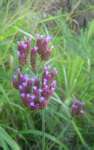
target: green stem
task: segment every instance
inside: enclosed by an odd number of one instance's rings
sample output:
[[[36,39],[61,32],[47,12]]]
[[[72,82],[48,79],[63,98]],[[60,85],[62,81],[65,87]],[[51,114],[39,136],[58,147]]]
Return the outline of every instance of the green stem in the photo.
[[[42,150],[45,150],[45,109],[43,109],[42,112],[42,134],[43,132],[42,141]]]

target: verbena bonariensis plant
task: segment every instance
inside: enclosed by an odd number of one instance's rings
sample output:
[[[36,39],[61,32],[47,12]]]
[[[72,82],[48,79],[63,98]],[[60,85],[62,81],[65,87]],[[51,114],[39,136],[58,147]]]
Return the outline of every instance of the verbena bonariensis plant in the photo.
[[[53,69],[49,66],[45,66],[43,70],[42,76],[41,78],[35,77],[37,76],[31,77],[27,74],[23,74],[22,69],[23,68],[25,64],[27,64],[26,60],[29,54],[32,56],[30,57],[29,57],[31,62],[32,70],[35,71],[36,67],[36,60],[37,62],[36,56],[38,52],[41,57],[41,58],[45,60],[45,57],[47,60],[49,55],[50,56],[51,51],[49,51],[48,45],[50,38],[46,37],[42,38],[41,37],[39,42],[37,38],[38,45],[37,43],[35,47],[30,50],[30,40],[24,41],[19,42],[18,45],[18,49],[19,53],[18,57],[19,61],[19,66],[21,66],[21,68],[18,68],[16,72],[13,77],[13,86],[19,91],[20,95],[20,96],[22,100],[25,105],[33,110],[36,110],[41,109],[47,107],[50,97],[52,96],[56,88],[56,82],[55,78],[57,74],[57,70],[55,68]],[[50,54],[47,54],[48,52]],[[46,56],[47,55],[47,58]]]

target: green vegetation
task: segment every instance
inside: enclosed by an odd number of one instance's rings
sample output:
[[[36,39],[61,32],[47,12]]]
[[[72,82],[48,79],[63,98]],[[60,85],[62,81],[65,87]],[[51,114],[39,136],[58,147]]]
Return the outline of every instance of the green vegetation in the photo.
[[[49,15],[45,17],[44,16],[40,9],[43,2],[42,0],[28,0],[24,1],[18,0],[0,0],[0,149],[9,150],[18,150],[22,149],[27,150],[88,150],[94,150],[94,105],[94,63],[94,20],[88,23],[87,27],[79,30],[79,32],[75,32],[72,25],[73,21],[73,15],[71,15],[71,12],[58,12],[55,16]],[[51,64],[58,69],[57,84],[57,88],[55,93],[51,98],[48,106],[46,109],[37,111],[32,111],[24,106],[21,101],[18,91],[13,88],[12,83],[12,77],[14,72],[17,67],[17,42],[23,38],[23,36],[30,37],[34,40],[35,36],[37,33],[45,35],[52,35],[53,39],[51,44],[53,47],[52,55],[49,61],[45,62],[48,64],[52,63]],[[85,106],[84,115],[79,117],[72,116],[71,111],[71,104],[75,98],[84,102]],[[77,11],[77,15],[78,14],[86,10],[92,11],[94,7],[93,5],[89,5],[84,9],[83,4],[83,10]],[[26,66],[27,71],[29,66]]]

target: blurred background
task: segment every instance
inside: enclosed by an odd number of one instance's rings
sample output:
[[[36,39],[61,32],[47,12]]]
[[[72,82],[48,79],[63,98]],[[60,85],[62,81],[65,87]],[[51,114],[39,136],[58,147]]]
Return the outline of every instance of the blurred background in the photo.
[[[0,150],[68,150],[94,150],[94,0],[26,0],[0,0]],[[57,81],[57,88],[55,93],[51,98],[48,106],[45,110],[33,111],[27,108],[22,104],[18,91],[13,88],[12,83],[12,77],[15,71],[18,66],[17,55],[17,42],[23,39],[24,35],[28,38],[35,38],[36,34],[49,35],[53,36],[51,45],[53,46],[52,56],[47,63],[52,65],[57,68],[58,72]],[[73,116],[71,113],[71,108],[72,102],[76,99],[80,100],[85,103],[84,116]],[[28,66],[26,68],[28,71]]]

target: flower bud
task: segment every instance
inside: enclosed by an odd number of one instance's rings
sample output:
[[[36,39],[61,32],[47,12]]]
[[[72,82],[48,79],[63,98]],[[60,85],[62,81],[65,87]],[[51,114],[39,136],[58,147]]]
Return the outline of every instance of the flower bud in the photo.
[[[18,42],[18,52],[19,64],[22,66],[26,64],[27,58],[29,52],[30,46],[30,40],[25,40],[27,41],[22,41]]]
[[[42,60],[48,60],[51,54],[52,50],[53,49],[49,48],[49,42],[51,41],[51,37],[50,36],[42,37],[44,36],[39,36],[38,35],[36,44],[38,48],[38,52],[41,57]]]
[[[74,100],[72,104],[72,114],[78,116],[83,114],[84,112],[84,103],[78,100]]]

